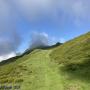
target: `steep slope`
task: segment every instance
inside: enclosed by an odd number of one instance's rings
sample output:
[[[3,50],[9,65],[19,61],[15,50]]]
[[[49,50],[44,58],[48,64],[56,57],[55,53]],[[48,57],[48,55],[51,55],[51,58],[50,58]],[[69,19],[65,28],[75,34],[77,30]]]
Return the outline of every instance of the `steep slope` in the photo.
[[[61,46],[56,48],[57,49],[54,49],[50,56],[51,56],[51,57],[54,61],[55,62],[59,65],[59,69],[65,74],[66,74],[66,83],[69,82],[67,83],[72,82],[70,83],[71,87],[75,88],[76,86],[75,84],[74,86],[73,82],[77,82],[75,83],[78,85],[79,89],[73,89],[76,90],[90,90],[90,85],[89,87],[90,83],[89,85],[90,81],[90,32],[86,34],[76,38],[72,40],[67,42]],[[71,88],[70,90],[72,90]]]
[[[61,46],[56,48],[55,51],[54,49],[51,55],[51,59],[52,57],[56,62],[66,64],[70,63],[68,64],[73,63],[80,63],[81,62],[82,64],[82,61],[87,61],[85,60],[89,58],[90,60],[90,32],[86,34],[76,38],[72,40],[67,42]]]
[[[6,87],[6,90],[90,90],[90,33],[88,33],[86,34],[81,36],[62,45],[55,48],[47,49],[48,50],[37,49],[31,52],[18,57],[19,58],[13,58],[6,62],[0,63],[0,90],[4,90]]]

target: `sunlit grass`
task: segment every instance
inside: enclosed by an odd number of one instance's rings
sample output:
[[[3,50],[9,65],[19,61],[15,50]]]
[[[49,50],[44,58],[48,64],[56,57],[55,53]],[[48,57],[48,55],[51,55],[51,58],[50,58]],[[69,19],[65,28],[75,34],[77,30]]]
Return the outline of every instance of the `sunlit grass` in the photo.
[[[60,46],[45,50],[39,49],[37,49],[29,53],[23,55],[18,58],[10,59],[12,61],[2,63],[0,67],[0,86],[7,85],[7,86],[11,86],[14,88],[15,85],[19,87],[20,86],[19,90],[90,90],[90,33],[85,34],[87,35],[83,35],[77,38],[67,42],[64,44]]]

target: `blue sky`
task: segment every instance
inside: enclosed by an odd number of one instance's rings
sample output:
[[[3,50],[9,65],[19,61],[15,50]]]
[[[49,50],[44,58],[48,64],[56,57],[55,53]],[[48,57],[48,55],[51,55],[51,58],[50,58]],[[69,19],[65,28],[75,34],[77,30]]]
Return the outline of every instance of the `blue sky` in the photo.
[[[10,57],[15,55],[15,52],[19,51],[22,52],[26,49],[33,43],[33,33],[37,33],[35,37],[35,39],[39,39],[42,40],[39,38],[36,37],[38,36],[43,37],[42,41],[47,39],[49,44],[53,44],[59,41],[60,42],[65,42],[78,36],[82,34],[86,33],[90,31],[90,0],[6,0],[1,0],[0,3],[0,43],[0,58],[3,59],[3,57]],[[34,40],[34,41],[38,41],[39,40]]]
[[[65,20],[63,24],[60,22],[62,24],[60,24],[57,22],[50,21],[46,20],[41,21],[37,23],[32,25],[32,23],[27,21],[21,20],[17,27],[21,35],[24,39],[25,41],[22,46],[23,49],[23,45],[25,49],[28,45],[28,41],[32,38],[30,37],[32,33],[33,31],[34,33],[34,31],[39,33],[46,32],[44,33],[48,34],[49,38],[50,41],[49,42],[51,41],[51,44],[53,44],[59,41],[60,42],[65,42],[78,36],[82,34],[86,33],[90,31],[90,27],[89,23],[85,22],[86,23],[82,22],[81,25],[75,24],[73,21],[73,19],[68,19],[66,20]],[[52,40],[52,38],[55,38],[55,40]],[[47,19],[46,16],[45,18]],[[26,46],[25,44],[26,41]]]

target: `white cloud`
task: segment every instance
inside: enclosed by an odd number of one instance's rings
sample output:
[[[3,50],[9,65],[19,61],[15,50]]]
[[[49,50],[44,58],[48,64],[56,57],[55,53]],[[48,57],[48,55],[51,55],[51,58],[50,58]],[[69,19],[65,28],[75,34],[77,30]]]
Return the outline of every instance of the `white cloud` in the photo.
[[[3,53],[4,55],[9,54],[16,50],[20,44],[21,39],[20,38],[16,30],[16,26],[15,26],[18,19],[17,20],[17,15],[22,16],[28,20],[32,23],[35,22],[33,23],[40,21],[40,19],[45,19],[49,18],[55,22],[55,23],[59,23],[66,22],[66,20],[69,20],[68,17],[72,19],[74,23],[78,22],[78,24],[85,21],[89,21],[90,23],[90,0],[0,0],[0,39],[3,39],[0,42],[0,53],[1,53],[0,57]],[[44,33],[43,32],[43,36],[47,37],[48,35]],[[60,39],[61,42],[65,41],[62,39]],[[7,38],[8,37],[11,39],[7,40]],[[5,41],[2,41],[3,40]]]
[[[35,31],[32,33],[32,37],[30,42],[31,42],[30,48],[34,48],[42,46],[53,45],[57,43],[57,42],[64,43],[66,40],[63,38],[58,37],[54,36],[50,36],[45,32],[35,32]]]
[[[1,0],[0,3],[0,11],[1,15],[0,16],[1,17],[0,20],[1,20],[3,16],[5,18],[1,21],[5,21],[5,20],[10,18],[9,16],[12,16],[12,14],[16,14],[16,13],[30,21],[31,23],[35,23],[45,18],[47,19],[48,18],[51,20],[53,20],[53,22],[58,24],[58,23],[62,24],[62,22],[66,23],[66,20],[71,20],[68,18],[71,18],[73,22],[78,24],[82,22],[83,24],[85,20],[90,22],[90,4],[89,6],[90,1],[88,0],[11,0],[5,1],[7,0]],[[17,19],[15,17],[11,17],[13,18]],[[6,20],[9,21],[11,20]],[[7,22],[6,24],[8,25]]]
[[[45,46],[49,45],[48,44],[48,34],[44,32],[39,33],[37,32],[33,32],[32,35],[30,48],[35,48]]]
[[[21,42],[21,39],[16,30],[16,22],[17,18],[16,17],[16,13],[14,9],[14,7],[12,7],[11,3],[7,0],[0,0],[0,61],[2,58],[2,60],[12,56],[15,54],[12,54],[12,52],[15,53]]]
[[[89,8],[90,10],[90,4],[89,6],[90,1],[88,0],[11,0],[7,1],[5,0],[1,0],[0,3],[0,11],[1,15],[0,16],[2,16],[6,19],[5,17],[10,16],[11,16],[12,12],[14,12],[14,14],[17,13],[22,16],[26,18],[32,22],[35,22],[41,19],[43,19],[43,17],[48,17],[52,19],[50,20],[54,20],[58,21],[62,20],[61,22],[67,18],[66,16],[73,18],[73,21],[80,20],[84,20],[82,19],[89,20],[90,22],[90,13]],[[63,15],[60,15],[61,14]]]
[[[4,60],[8,59],[12,57],[15,57],[17,55],[13,52],[11,53],[10,53],[6,55],[0,56],[0,62]]]
[[[55,19],[59,20],[62,18],[60,15],[61,12],[63,15],[64,16],[64,14],[69,16],[71,17],[75,17],[72,19],[79,19],[77,20],[86,19],[88,20],[87,15],[89,18],[90,14],[89,10],[90,8],[90,4],[89,6],[90,1],[88,0],[14,0],[14,2],[18,8],[18,9],[23,15],[24,16],[30,20],[32,21],[35,20],[35,21],[41,18],[43,16],[41,15],[51,18],[52,16],[52,19],[57,20]],[[65,17],[63,17],[63,18],[67,18]]]

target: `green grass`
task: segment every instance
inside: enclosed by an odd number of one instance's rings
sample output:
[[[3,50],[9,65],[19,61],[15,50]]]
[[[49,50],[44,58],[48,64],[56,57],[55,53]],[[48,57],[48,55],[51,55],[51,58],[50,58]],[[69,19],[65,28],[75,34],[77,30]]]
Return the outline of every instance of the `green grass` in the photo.
[[[15,90],[14,86],[19,86],[21,87],[17,90],[90,90],[90,33],[88,33],[86,34],[81,36],[70,41],[69,41],[62,45],[55,48],[53,48],[45,50],[39,49],[35,50],[30,53],[24,55],[16,59],[12,62],[10,61],[9,63],[7,62],[3,64],[1,64],[0,69],[0,86],[6,85],[7,86],[12,86],[13,88],[13,90]],[[0,89],[0,90],[4,90],[5,89]]]
[[[69,87],[68,85],[70,84],[74,85],[73,82],[76,82],[77,86],[79,86],[79,89],[74,89],[77,90],[90,90],[90,85],[89,87],[90,83],[90,33],[88,33],[86,34],[81,36],[77,38],[76,38],[73,40],[67,42],[61,46],[53,50],[54,51],[50,54],[52,55],[50,55],[54,62],[56,62],[59,66],[60,72],[61,70],[64,75],[66,74],[66,77],[69,77],[67,78],[65,79],[67,80],[65,80],[67,84],[66,86]],[[69,78],[69,80],[67,79]]]

